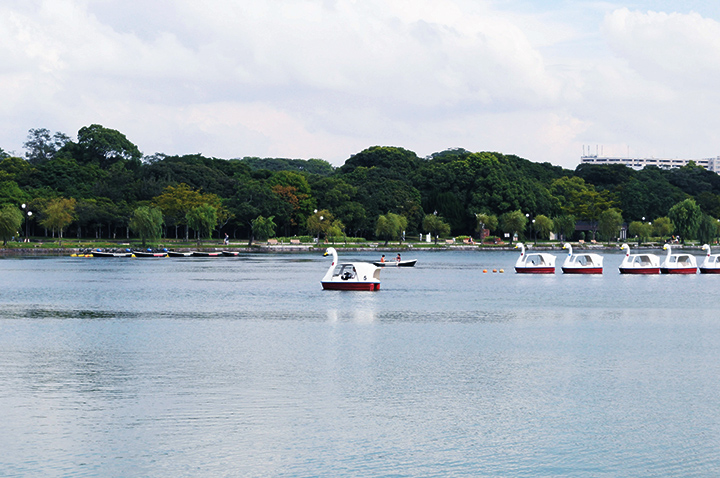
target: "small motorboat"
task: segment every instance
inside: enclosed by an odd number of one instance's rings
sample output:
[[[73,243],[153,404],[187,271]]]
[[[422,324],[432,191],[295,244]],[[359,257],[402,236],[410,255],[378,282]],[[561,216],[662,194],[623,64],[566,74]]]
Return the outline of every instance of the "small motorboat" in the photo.
[[[164,250],[155,250],[149,249],[145,251],[138,250],[133,252],[134,257],[139,258],[154,258],[167,257],[168,253]]]
[[[515,265],[515,269],[517,273],[550,274],[555,274],[555,262],[556,258],[554,255],[546,253],[530,253],[526,254],[524,243],[517,243],[515,247],[520,249],[521,253]]]
[[[170,257],[191,257],[193,253],[191,252],[170,251],[169,251],[168,250],[167,255]]]
[[[219,257],[223,255],[223,253],[221,252],[211,252],[197,251],[193,251],[191,254],[192,257]]]
[[[711,247],[707,244],[702,245],[702,250],[708,251],[703,262],[699,267],[700,273],[705,274],[720,274],[720,255],[716,254],[715,255],[711,254]]]
[[[686,253],[672,254],[671,248],[671,244],[665,244],[662,249],[668,251],[665,259],[660,266],[660,270],[662,274],[696,274],[698,269],[695,256]]]
[[[325,252],[323,256],[332,255],[332,262],[321,283],[324,290],[376,291],[380,289],[380,268],[371,263],[359,262],[338,264],[338,258],[336,250],[330,246]]]
[[[414,267],[417,262],[417,259],[410,260],[393,261],[383,262],[373,262],[373,265],[380,267],[387,267],[385,266],[394,267]]]
[[[568,274],[603,274],[603,257],[598,254],[592,253],[587,253],[583,252],[579,254],[573,254],[573,250],[571,244],[567,243],[562,248],[568,250],[568,254],[562,266],[563,273]]]
[[[239,255],[239,252],[237,251],[230,251],[224,250],[220,252],[223,256],[234,257]]]
[[[621,249],[626,251],[626,254],[619,268],[620,274],[660,274],[660,261],[657,255],[648,253],[638,254],[630,254],[630,247],[626,244],[622,244]]]
[[[108,250],[97,249],[92,252],[92,257],[130,257],[134,254],[128,248],[124,251]]]

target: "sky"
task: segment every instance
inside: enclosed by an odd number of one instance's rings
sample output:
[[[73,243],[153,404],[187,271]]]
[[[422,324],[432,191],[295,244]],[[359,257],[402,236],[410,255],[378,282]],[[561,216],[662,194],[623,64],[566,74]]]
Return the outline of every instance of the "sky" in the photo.
[[[375,145],[404,147],[422,157],[451,148],[499,152],[574,169],[583,153],[628,157],[705,158],[720,155],[720,1],[640,1],[632,2],[543,0],[100,0],[2,0],[0,16],[0,148],[22,157],[30,128],[43,128],[75,138],[79,129],[95,123],[121,132],[145,154],[200,154],[220,158],[262,157],[319,158],[339,166],[354,154]]]

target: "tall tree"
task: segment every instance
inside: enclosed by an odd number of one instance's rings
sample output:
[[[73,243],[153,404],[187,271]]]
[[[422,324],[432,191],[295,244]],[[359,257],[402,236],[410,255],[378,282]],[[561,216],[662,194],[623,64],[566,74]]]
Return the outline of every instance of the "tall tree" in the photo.
[[[569,214],[563,214],[558,216],[553,219],[554,232],[558,234],[563,241],[567,240],[567,238],[572,236],[575,231],[576,221],[575,217]]]
[[[386,247],[390,239],[395,239],[402,241],[402,232],[407,228],[407,219],[402,215],[391,213],[379,216],[376,224],[376,228],[375,232],[378,237],[385,239]]]
[[[125,135],[116,130],[107,128],[97,124],[93,124],[81,128],[78,133],[78,146],[83,157],[83,161],[87,163],[91,162],[95,162],[104,168],[120,160],[129,161],[133,161],[139,166],[142,154],[136,145],[129,141]]]
[[[697,232],[702,218],[702,213],[700,208],[693,199],[686,199],[676,204],[668,211],[668,215],[674,226],[676,233],[681,236],[681,240],[684,245],[686,238],[695,238]]]
[[[437,245],[439,236],[444,236],[450,234],[451,230],[450,226],[443,219],[443,218],[434,214],[427,214],[423,220],[423,225],[422,223],[423,230],[429,232],[434,239],[436,245]]]
[[[23,213],[17,207],[10,205],[4,205],[0,210],[0,236],[3,240],[3,246],[7,246],[7,240],[12,237],[18,234],[19,229],[23,221]]]
[[[553,221],[545,215],[539,214],[533,221],[533,228],[536,234],[540,236],[540,238],[545,239],[549,239],[549,235],[553,228]]]
[[[602,235],[606,238],[609,243],[612,238],[617,238],[621,227],[623,223],[623,219],[620,211],[614,208],[612,208],[602,212],[599,216],[598,227]]]
[[[135,209],[129,222],[130,229],[141,238],[143,247],[146,247],[147,241],[157,241],[160,239],[162,230],[162,212],[158,208],[147,206],[142,206]]]
[[[647,240],[653,232],[653,228],[652,224],[644,222],[638,221],[632,221],[628,227],[628,232],[631,237],[636,236],[638,241],[638,246],[640,246],[642,242]]]
[[[30,164],[37,165],[44,163],[54,158],[58,151],[70,142],[70,138],[65,134],[58,132],[51,136],[50,131],[44,128],[38,128],[36,129],[30,129],[28,135],[27,140],[23,145],[26,150],[25,156]]]
[[[196,231],[197,243],[199,247],[202,237],[210,237],[212,231],[215,227],[217,223],[217,212],[216,208],[209,204],[202,204],[191,209],[186,215],[186,219],[189,226]]]
[[[248,246],[251,246],[255,238],[261,239],[266,239],[273,236],[277,227],[274,221],[274,216],[267,217],[259,216],[251,221],[251,229],[250,240]]]
[[[527,217],[523,214],[521,210],[516,210],[502,214],[499,219],[501,231],[510,234],[510,243],[512,244],[514,236],[524,230],[527,223]]]
[[[73,198],[68,199],[64,198],[56,198],[49,201],[42,213],[43,217],[39,222],[43,226],[49,228],[58,233],[59,245],[62,246],[63,231],[75,218],[75,212],[76,200]]]

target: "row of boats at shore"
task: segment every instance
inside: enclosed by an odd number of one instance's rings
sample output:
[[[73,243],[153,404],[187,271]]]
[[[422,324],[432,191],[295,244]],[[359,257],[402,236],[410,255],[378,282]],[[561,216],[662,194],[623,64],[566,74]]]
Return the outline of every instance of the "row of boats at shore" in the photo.
[[[671,244],[665,244],[663,250],[667,251],[665,258],[661,261],[658,255],[646,252],[632,253],[628,244],[622,244],[621,249],[626,253],[618,269],[621,274],[695,274],[699,272],[705,274],[720,274],[720,255],[711,253],[711,248],[707,243],[701,247],[706,252],[704,260],[698,267],[696,257],[686,252],[673,253]],[[584,251],[578,254],[573,254],[572,245],[565,243],[563,249],[568,249],[568,254],[561,268],[564,274],[603,274],[603,259],[601,255]],[[523,243],[519,243],[515,246],[521,250],[520,256],[515,265],[516,273],[547,274],[554,274],[556,257],[552,254],[539,252],[528,253]]]
[[[122,250],[114,249],[87,249],[71,255],[74,257],[101,257],[110,258],[125,257],[148,258],[175,257],[232,257],[236,256],[240,253],[236,251],[215,251],[211,252],[203,251],[174,251],[165,249],[157,250],[150,249],[144,250],[136,250],[126,249]]]
[[[720,254],[712,254],[710,246],[706,244],[701,247],[706,253],[703,262],[698,267],[696,257],[686,252],[673,253],[671,244],[667,244],[662,248],[668,252],[662,262],[657,254],[644,252],[632,253],[628,244],[622,244],[621,249],[626,253],[618,269],[621,274],[698,274],[720,274]],[[338,263],[337,251],[331,247],[325,251],[325,256],[332,255],[332,262],[321,282],[323,289],[328,290],[376,291],[380,288],[380,271],[382,267],[393,263],[376,263],[358,262]],[[584,251],[574,254],[571,244],[566,243],[563,247],[568,253],[561,267],[563,274],[602,274],[604,257],[599,254]],[[515,263],[515,272],[525,274],[555,274],[556,256],[545,252],[528,252],[523,243],[517,243],[515,248],[520,249],[520,256]],[[414,266],[417,261],[406,261]],[[398,267],[404,265],[397,262]]]

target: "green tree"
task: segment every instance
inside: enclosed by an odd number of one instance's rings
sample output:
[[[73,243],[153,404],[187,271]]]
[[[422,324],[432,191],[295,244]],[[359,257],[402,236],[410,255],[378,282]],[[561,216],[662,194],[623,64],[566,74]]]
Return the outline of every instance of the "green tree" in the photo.
[[[561,240],[565,241],[568,237],[572,237],[572,236],[575,231],[576,222],[575,217],[569,214],[561,214],[553,219],[554,232],[560,236]]]
[[[28,135],[27,140],[23,145],[27,152],[25,156],[30,164],[37,165],[44,163],[54,158],[58,151],[68,143],[70,142],[70,138],[65,134],[58,132],[51,136],[50,131],[44,128],[30,129]]]
[[[314,213],[314,214],[308,217],[306,223],[306,227],[309,233],[316,236],[319,242],[320,235],[324,236],[326,240],[329,233],[332,228],[332,225],[335,220],[334,216],[328,210],[324,209]]]
[[[424,231],[431,233],[434,238],[436,246],[440,236],[445,236],[449,234],[451,230],[449,225],[444,221],[442,217],[433,214],[429,214],[424,217],[422,225]]]
[[[186,219],[188,226],[196,231],[197,245],[199,246],[202,238],[211,236],[212,231],[218,222],[217,209],[209,204],[202,204],[189,210],[186,215]]]
[[[130,229],[141,238],[143,247],[146,247],[146,241],[157,241],[160,239],[162,230],[162,211],[158,208],[147,206],[142,206],[135,209],[132,214],[129,224]]]
[[[395,239],[402,240],[402,233],[407,227],[407,219],[402,215],[391,213],[379,216],[376,223],[375,234],[379,237],[385,239],[385,245],[386,247],[390,239]]]
[[[254,239],[256,237],[261,240],[266,239],[273,236],[277,227],[273,220],[274,220],[274,215],[267,218],[259,216],[251,221],[251,231],[250,240],[248,246],[251,246]]]
[[[480,232],[480,244],[482,244],[484,240],[484,234],[485,230],[493,231],[497,229],[498,225],[498,219],[496,215],[484,213],[480,213],[476,215],[476,219],[477,223],[476,227],[476,231]]]
[[[603,237],[607,238],[609,244],[611,239],[615,239],[618,237],[620,229],[623,223],[623,219],[620,211],[615,208],[611,208],[600,213],[598,223],[598,227]]]
[[[510,244],[512,244],[514,236],[525,229],[527,222],[527,217],[523,214],[521,210],[516,210],[502,214],[499,219],[500,227],[502,231],[510,235]]]
[[[63,231],[68,225],[72,223],[75,218],[75,212],[76,200],[73,198],[68,199],[64,198],[51,199],[42,212],[43,218],[39,221],[42,226],[49,228],[58,234],[59,246],[62,246]]]
[[[110,129],[97,124],[83,127],[78,131],[78,139],[77,146],[85,163],[96,162],[100,167],[104,168],[120,160],[129,161],[135,161],[139,166],[142,154],[135,144],[129,141],[125,135],[116,130]]]
[[[647,241],[653,232],[653,225],[645,222],[637,221],[632,221],[628,227],[628,232],[631,237],[637,237],[638,241],[638,247],[643,241]]]
[[[693,199],[686,199],[676,204],[669,210],[668,215],[674,226],[676,233],[681,236],[681,240],[684,245],[686,238],[695,238],[702,218],[702,213],[700,208]]]
[[[700,242],[704,244],[710,244],[718,235],[720,231],[720,221],[706,214],[703,214],[701,219],[697,233],[697,237]]]
[[[0,236],[3,240],[3,246],[7,246],[7,240],[12,237],[17,235],[24,218],[23,213],[17,207],[10,205],[4,205],[0,210]]]
[[[540,236],[540,238],[545,239],[549,239],[549,235],[553,228],[553,221],[546,216],[541,214],[535,217],[533,221],[533,228],[536,234]]]
[[[674,226],[671,220],[667,217],[659,217],[653,221],[652,225],[653,231],[653,235],[661,238],[662,239],[668,236],[674,232]]]

